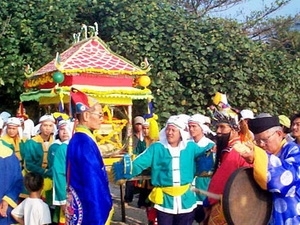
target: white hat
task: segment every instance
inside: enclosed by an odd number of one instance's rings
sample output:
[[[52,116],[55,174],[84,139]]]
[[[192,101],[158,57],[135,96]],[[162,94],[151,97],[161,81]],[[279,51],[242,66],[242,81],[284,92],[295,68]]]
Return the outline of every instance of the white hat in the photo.
[[[205,117],[205,123],[207,124],[211,124],[211,118],[207,116],[203,116]]]
[[[144,127],[149,127],[150,125],[151,124],[147,121],[146,121],[141,125]]]
[[[41,123],[47,121],[49,121],[55,123],[55,120],[53,116],[51,115],[46,115],[48,114],[44,115],[41,117],[40,116],[39,123]]]
[[[200,114],[194,114],[196,115],[191,116],[189,120],[187,121],[190,123],[195,123],[199,125],[202,129],[204,134],[213,133],[210,128],[206,125],[204,124],[207,123],[207,118],[210,118]]]
[[[4,124],[4,122],[2,118],[0,116],[0,129],[2,129]]]
[[[181,144],[182,142],[181,147],[185,148],[186,145],[188,140],[190,137],[189,132],[185,131],[186,127],[186,124],[182,117],[181,117],[177,115],[173,115],[175,116],[170,116],[166,123],[166,126],[160,131],[159,136],[159,140],[166,148],[168,145],[168,143],[166,135],[166,128],[170,125],[174,126],[179,129],[181,136],[182,139]]]
[[[8,117],[6,124],[3,129],[1,136],[5,136],[7,133],[7,129],[8,125],[14,126],[17,127],[19,137],[22,139],[23,137],[23,130],[21,126],[21,122],[19,118],[15,117],[10,117],[9,119]]]
[[[4,122],[7,122],[8,118],[11,117],[11,114],[5,111],[4,111],[2,112],[1,112],[0,116]]]
[[[145,121],[143,117],[141,116],[136,116],[133,121],[134,126],[136,124],[143,124]]]
[[[21,123],[20,118],[15,117],[11,117],[7,119],[6,125],[21,126]]]
[[[186,126],[186,121],[182,118],[179,116],[171,116],[168,120],[166,124],[166,126],[171,125],[173,125],[179,129],[185,130]]]
[[[240,112],[241,116],[241,119],[253,119],[254,118],[254,114],[251,110],[247,109],[245,109]]]
[[[59,129],[60,129],[64,126],[65,126],[68,133],[69,133],[69,137],[71,138],[72,134],[72,129],[73,123],[71,121],[67,120],[60,120],[57,125],[57,129],[55,135],[57,135],[59,131]]]

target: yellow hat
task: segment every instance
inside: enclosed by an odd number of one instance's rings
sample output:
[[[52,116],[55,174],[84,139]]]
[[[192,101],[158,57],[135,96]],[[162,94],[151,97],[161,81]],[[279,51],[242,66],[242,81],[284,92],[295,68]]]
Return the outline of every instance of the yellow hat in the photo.
[[[291,122],[289,118],[287,116],[283,115],[279,115],[278,118],[279,116],[279,121],[280,125],[284,126],[288,128],[290,128],[291,124]]]

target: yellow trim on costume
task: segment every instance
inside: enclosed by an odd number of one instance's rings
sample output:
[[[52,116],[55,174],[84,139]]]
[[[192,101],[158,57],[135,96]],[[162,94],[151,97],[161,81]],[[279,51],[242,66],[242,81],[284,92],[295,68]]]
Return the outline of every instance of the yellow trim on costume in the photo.
[[[179,186],[165,187],[154,187],[151,192],[148,198],[149,198],[149,200],[156,204],[163,204],[163,193],[165,193],[174,197],[183,195],[189,188],[190,186],[190,184],[186,184],[186,185]]]
[[[2,143],[2,139],[0,142],[0,149],[1,149],[0,153],[0,157],[5,158],[11,156],[13,154],[13,150],[10,148],[6,146]]]
[[[33,141],[34,139],[34,141],[42,144],[42,147],[44,152],[48,152],[49,146],[50,148],[51,143],[53,143],[54,139],[53,134],[51,134],[48,142],[50,144],[44,145],[44,141],[41,136],[42,135],[38,135],[32,138]]]
[[[267,188],[267,178],[268,170],[267,172],[268,162],[268,158],[267,154],[264,150],[257,146],[254,146],[254,164],[253,162],[254,170],[254,177],[256,181],[262,189],[266,190]]]
[[[75,129],[75,132],[79,132],[87,134],[89,137],[93,139],[95,143],[97,143],[96,140],[96,139],[92,132],[86,127],[82,125],[77,125]]]
[[[15,151],[20,151],[20,147],[19,145],[21,141],[21,139],[17,136],[14,140],[14,138],[8,136],[8,134],[5,134],[1,139],[6,142],[12,145],[13,145]]]
[[[280,146],[278,150],[273,154],[276,155],[280,152],[282,148],[287,142],[287,140],[285,139],[283,139],[280,144]]]
[[[109,215],[105,224],[106,225],[110,225],[111,223],[112,218],[114,214],[114,208],[112,207],[110,211]]]
[[[17,205],[17,203],[7,196],[5,196],[1,199],[4,200],[13,208],[15,208]]]
[[[66,219],[65,214],[60,206],[59,220],[59,224],[65,224],[66,223]]]
[[[51,179],[47,177],[48,178],[44,178],[44,186],[42,190],[41,195],[43,198],[46,198],[46,192],[52,190],[53,184],[52,185],[52,181]]]

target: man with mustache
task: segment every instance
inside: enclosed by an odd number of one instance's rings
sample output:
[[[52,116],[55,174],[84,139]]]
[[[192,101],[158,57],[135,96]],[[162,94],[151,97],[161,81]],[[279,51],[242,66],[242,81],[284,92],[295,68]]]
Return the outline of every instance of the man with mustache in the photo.
[[[216,110],[214,114],[216,125],[216,131],[217,135],[216,140],[217,151],[216,155],[215,170],[208,188],[208,191],[213,193],[222,195],[227,181],[232,173],[238,168],[246,166],[250,166],[240,155],[240,154],[233,150],[233,145],[241,141],[240,134],[240,129],[239,125],[237,121],[237,116],[234,112],[218,111]],[[227,224],[227,223],[223,215],[221,204],[217,199],[207,198],[204,202],[204,206],[206,206],[207,211],[206,216],[208,220],[208,224],[213,225],[223,225]]]

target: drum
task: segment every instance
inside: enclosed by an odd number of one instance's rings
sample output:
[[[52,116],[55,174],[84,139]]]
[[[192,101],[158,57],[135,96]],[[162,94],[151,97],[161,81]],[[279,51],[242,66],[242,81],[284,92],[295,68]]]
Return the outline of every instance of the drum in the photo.
[[[230,177],[226,184],[222,199],[224,215],[228,225],[264,225],[268,223],[271,214],[272,208],[272,199],[271,194],[267,191],[261,189],[254,179],[253,174],[253,168],[243,167],[236,170]]]

